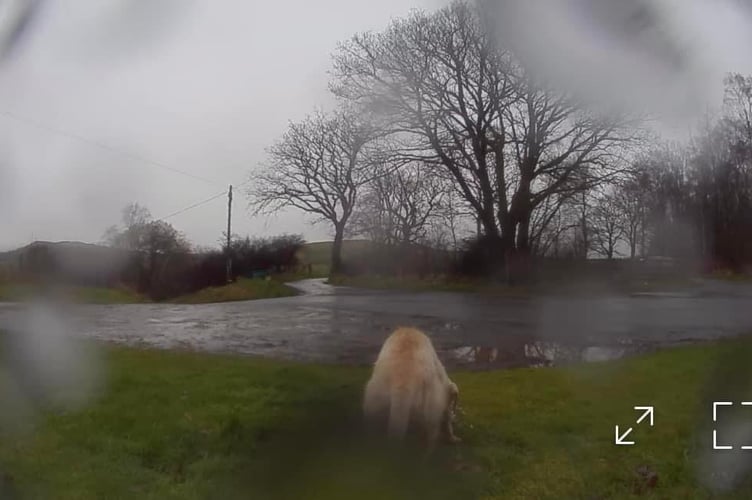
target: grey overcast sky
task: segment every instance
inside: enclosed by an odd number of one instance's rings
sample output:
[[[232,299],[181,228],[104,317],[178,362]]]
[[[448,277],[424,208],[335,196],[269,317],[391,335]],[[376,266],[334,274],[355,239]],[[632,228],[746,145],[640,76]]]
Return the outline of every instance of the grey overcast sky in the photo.
[[[75,2],[48,1],[15,57],[0,69],[0,192],[0,250],[16,247],[34,239],[98,241],[106,227],[119,221],[121,207],[134,200],[148,207],[154,217],[163,217],[245,181],[251,168],[263,159],[263,149],[284,131],[288,120],[299,119],[315,107],[328,105],[327,74],[334,45],[359,31],[384,28],[392,17],[404,16],[411,8],[436,8],[438,0],[293,0],[288,2],[160,0],[146,2],[79,0]],[[329,239],[327,227],[312,227],[304,215],[293,211],[272,219],[249,217],[244,194],[236,193],[232,231],[242,234],[265,235],[287,232],[302,233],[308,240]],[[215,245],[225,226],[226,198],[220,198],[167,220],[198,245]],[[112,150],[120,151],[198,176],[210,183],[162,169]],[[81,139],[105,145],[104,149]]]
[[[122,206],[135,201],[149,208],[155,218],[165,216],[245,181],[251,168],[264,159],[264,149],[284,131],[287,123],[331,102],[326,87],[331,53],[337,43],[362,30],[385,28],[391,18],[404,15],[412,8],[436,9],[444,0],[298,0],[286,1],[152,0],[148,2],[85,0],[70,2],[48,0],[18,52],[0,70],[0,251],[38,239],[98,241],[106,227],[118,222]],[[521,29],[519,43],[527,43],[529,59],[543,69],[553,68],[552,77],[585,90],[600,90],[602,99],[615,98],[636,87],[647,106],[671,96],[699,92],[717,103],[720,89],[711,83],[709,90],[686,87],[687,75],[659,81],[642,80],[639,72],[623,71],[637,65],[624,63],[608,37],[609,27],[590,14],[592,5],[599,2],[623,17],[622,0],[548,0],[539,2],[551,15],[542,15],[540,8],[519,10],[509,19],[517,28],[536,24],[536,30]],[[750,25],[737,5],[740,0],[655,0],[667,11],[672,30],[687,39],[698,57],[691,74],[709,77],[699,83],[719,82],[725,70],[749,72]],[[305,215],[290,211],[272,219],[249,217],[244,194],[237,193],[234,208],[234,233],[257,235],[298,232],[311,241],[330,238],[326,227],[312,227]],[[222,197],[169,219],[197,245],[215,245],[225,226],[226,198]],[[598,24],[601,32],[597,36],[587,32]],[[525,34],[549,34],[531,41]],[[179,174],[148,162],[187,172]],[[578,9],[583,16],[564,16]],[[591,51],[600,42],[604,50]]]

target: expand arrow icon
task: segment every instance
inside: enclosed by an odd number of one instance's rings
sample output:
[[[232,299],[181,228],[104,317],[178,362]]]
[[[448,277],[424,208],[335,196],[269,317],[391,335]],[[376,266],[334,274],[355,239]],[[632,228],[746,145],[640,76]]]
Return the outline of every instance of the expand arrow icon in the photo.
[[[649,416],[649,423],[651,427],[654,425],[654,406],[635,406],[634,409],[643,412],[636,422],[636,424],[639,424]],[[627,436],[632,432],[633,428],[629,428],[622,434],[620,434],[618,425],[615,426],[615,445],[631,445],[635,444],[634,441],[626,441]]]
[[[631,433],[633,429],[631,427],[625,431],[621,436],[619,432],[619,427],[617,424],[615,427],[615,445],[631,445],[635,444],[634,441],[624,441],[625,438]]]
[[[636,410],[643,410],[644,412],[636,422],[639,425],[648,415],[650,418],[650,426],[652,427],[654,424],[654,406],[637,406],[633,408]]]

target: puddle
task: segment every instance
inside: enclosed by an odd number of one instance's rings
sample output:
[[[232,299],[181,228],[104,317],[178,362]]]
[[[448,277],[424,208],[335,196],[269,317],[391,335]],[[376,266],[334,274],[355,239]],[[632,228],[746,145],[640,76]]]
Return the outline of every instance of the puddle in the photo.
[[[615,360],[628,356],[650,351],[655,348],[632,346],[570,346],[552,342],[535,341],[506,347],[480,346],[464,346],[446,351],[444,354],[449,364],[459,368],[483,370],[520,367],[546,367],[585,362],[599,362]]]
[[[704,298],[639,298],[617,297],[595,298],[563,297],[523,300],[469,294],[389,292],[377,292],[328,286],[321,278],[292,283],[302,293],[298,296],[266,300],[194,305],[141,304],[104,306],[94,305],[66,305],[64,311],[73,336],[141,347],[231,353],[300,361],[368,365],[374,361],[387,335],[397,326],[413,326],[428,332],[443,362],[449,369],[488,370],[521,367],[538,367],[611,360],[686,343],[708,341],[752,331],[749,297],[739,295]],[[21,327],[28,304],[0,304],[0,329]]]

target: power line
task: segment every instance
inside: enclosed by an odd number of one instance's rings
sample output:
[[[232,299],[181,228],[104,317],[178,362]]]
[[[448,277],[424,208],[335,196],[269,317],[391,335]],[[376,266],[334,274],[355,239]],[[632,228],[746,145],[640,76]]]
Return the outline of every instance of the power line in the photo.
[[[202,205],[210,202],[218,198],[227,194],[227,191],[223,190],[222,192],[216,194],[211,197],[204,200],[196,203],[177,211],[170,214],[157,220],[165,220],[172,217]]]
[[[244,186],[248,184],[254,180],[255,179],[250,178],[243,182],[235,185],[235,187],[236,189]]]
[[[71,138],[123,156],[129,157],[150,165],[199,180],[214,185],[220,185],[212,180],[198,176],[128,152],[119,150],[107,145],[70,132],[52,127],[35,121],[20,117],[8,111],[0,111],[0,115],[13,119],[19,122],[23,122],[44,130]],[[208,198],[188,206],[156,220],[166,220],[203,205],[226,195],[228,193],[224,190]],[[250,178],[235,187],[241,187],[250,183],[254,179]],[[230,221],[230,209],[228,205],[228,228]],[[229,194],[230,205],[233,195]]]
[[[108,145],[85,137],[77,134],[60,129],[25,118],[20,117],[8,111],[2,111],[0,114],[19,122],[25,123],[44,130],[83,142],[122,156],[127,157],[152,166],[176,173],[207,183],[217,186],[221,185],[216,181],[193,174],[135,154],[125,151],[119,150]]]

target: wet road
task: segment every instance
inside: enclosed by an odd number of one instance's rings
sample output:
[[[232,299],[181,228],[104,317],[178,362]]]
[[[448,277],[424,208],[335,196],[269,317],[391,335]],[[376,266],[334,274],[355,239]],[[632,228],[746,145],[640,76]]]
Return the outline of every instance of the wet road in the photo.
[[[304,294],[294,297],[256,301],[198,305],[145,304],[125,305],[66,305],[65,314],[76,334],[86,337],[133,345],[250,354],[297,360],[362,364],[372,362],[388,331],[399,325],[416,325],[429,333],[447,365],[480,368],[555,364],[577,360],[602,360],[660,347],[752,333],[752,286],[705,282],[691,293],[635,296],[504,298],[468,294],[384,292],[329,287],[317,279],[294,283]],[[25,305],[5,304],[0,305],[0,327],[11,328],[20,321]]]

